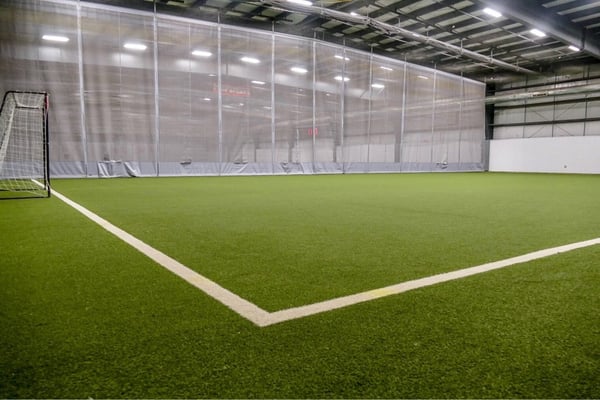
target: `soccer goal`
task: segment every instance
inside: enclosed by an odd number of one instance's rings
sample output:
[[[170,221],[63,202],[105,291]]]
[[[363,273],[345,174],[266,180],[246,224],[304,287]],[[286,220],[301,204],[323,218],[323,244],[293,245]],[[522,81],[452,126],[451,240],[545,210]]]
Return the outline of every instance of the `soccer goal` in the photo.
[[[0,199],[11,198],[42,197],[50,197],[50,191],[48,137],[48,94],[44,92],[9,91],[5,93],[0,111]]]

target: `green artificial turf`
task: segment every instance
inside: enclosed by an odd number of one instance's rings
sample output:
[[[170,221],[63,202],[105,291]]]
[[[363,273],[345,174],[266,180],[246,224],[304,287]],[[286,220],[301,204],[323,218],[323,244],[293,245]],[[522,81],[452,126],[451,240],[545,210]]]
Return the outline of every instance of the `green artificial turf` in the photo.
[[[0,201],[0,327],[0,398],[539,398],[600,398],[600,294],[600,245],[260,329],[155,264],[53,197],[49,199]],[[134,180],[56,180],[54,188],[133,234],[261,306],[274,310],[522,253],[600,236],[600,177],[503,174],[428,174],[414,175],[148,179]]]
[[[292,307],[506,258],[537,250],[600,236],[600,181],[598,176],[579,176],[475,174],[444,174],[244,177],[123,180],[72,180],[55,182],[56,189],[137,237],[269,311]]]

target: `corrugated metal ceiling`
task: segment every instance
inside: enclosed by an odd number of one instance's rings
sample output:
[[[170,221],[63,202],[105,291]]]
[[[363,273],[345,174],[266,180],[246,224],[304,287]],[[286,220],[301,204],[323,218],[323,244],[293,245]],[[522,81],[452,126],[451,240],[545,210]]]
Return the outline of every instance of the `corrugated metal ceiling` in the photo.
[[[458,74],[488,82],[502,82],[522,78],[524,74],[539,73],[551,75],[566,67],[576,70],[600,62],[600,1],[584,0],[433,0],[314,0],[310,6],[283,0],[269,1],[195,0],[97,0],[98,3],[148,10],[186,17],[271,30],[321,39]],[[492,16],[484,11],[487,7],[501,12],[502,16]],[[530,31],[535,27],[547,35],[540,38]],[[568,46],[575,46],[581,50],[577,52]]]

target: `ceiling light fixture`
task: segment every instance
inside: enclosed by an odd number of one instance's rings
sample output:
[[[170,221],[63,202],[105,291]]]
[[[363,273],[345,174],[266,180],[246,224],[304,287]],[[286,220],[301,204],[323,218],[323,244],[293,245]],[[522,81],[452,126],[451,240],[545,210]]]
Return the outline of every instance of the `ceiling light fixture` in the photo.
[[[571,50],[575,52],[579,52],[581,50],[580,48],[573,45],[571,45],[567,48],[570,50]]]
[[[546,33],[543,32],[535,28],[530,30],[530,33],[536,36],[541,38],[546,36]]]
[[[303,0],[286,0],[290,3],[292,3],[307,6],[312,6],[312,2],[311,1]]]
[[[486,14],[494,18],[497,18],[502,17],[502,13],[501,13],[498,11],[491,8],[484,8],[483,11]]]
[[[289,69],[293,72],[300,74],[305,74],[309,71],[308,70],[302,67],[292,67]]]
[[[264,81],[252,80],[251,83],[257,85],[265,85],[266,83]]]
[[[260,60],[252,57],[245,56],[240,59],[240,60],[247,63],[254,64],[259,64],[260,62]]]
[[[373,88],[377,89],[381,89],[385,88],[385,85],[383,84],[378,83],[374,83],[370,86]]]
[[[143,51],[147,49],[147,46],[143,44],[137,43],[125,43],[123,47],[130,50]]]
[[[342,81],[347,82],[351,79],[348,77],[344,77],[337,75],[339,76],[335,76],[334,79],[338,81]]]
[[[428,80],[429,78],[429,77],[422,75],[418,75],[417,78],[424,80]]]
[[[384,66],[380,66],[380,69],[387,71],[393,71],[393,69],[389,67]]]
[[[337,55],[333,56],[337,59],[338,59],[346,61],[350,61],[351,60],[347,57],[340,55]]]
[[[210,51],[200,50],[193,50],[191,54],[195,56],[203,57],[207,58],[212,56],[212,54]]]
[[[42,38],[44,40],[58,42],[68,42],[69,40],[69,38],[64,36],[50,35],[43,35]]]

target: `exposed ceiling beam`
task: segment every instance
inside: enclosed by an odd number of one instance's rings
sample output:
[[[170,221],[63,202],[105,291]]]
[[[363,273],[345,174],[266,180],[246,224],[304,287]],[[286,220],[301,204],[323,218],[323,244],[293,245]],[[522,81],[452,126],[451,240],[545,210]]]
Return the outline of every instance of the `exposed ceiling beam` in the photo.
[[[532,28],[536,28],[568,45],[573,45],[593,56],[600,59],[600,45],[593,35],[586,34],[586,31],[581,29],[571,22],[569,18],[562,16],[539,5],[537,1],[511,0],[478,0],[482,3]]]
[[[541,97],[564,96],[568,95],[600,92],[600,84],[592,84],[588,85],[577,85],[567,88],[540,90],[542,91],[527,92],[514,94],[490,96],[485,98],[485,102],[488,104],[496,104],[504,102],[532,99],[537,99]]]
[[[322,7],[305,5],[279,0],[260,0],[261,3],[267,4],[287,10],[298,11],[310,15],[319,15],[326,18],[341,21],[345,23],[368,26],[391,37],[396,35],[452,53],[457,55],[493,65],[500,68],[526,74],[535,74],[537,72],[512,64],[457,46],[393,25],[388,24],[372,18],[348,13]]]

